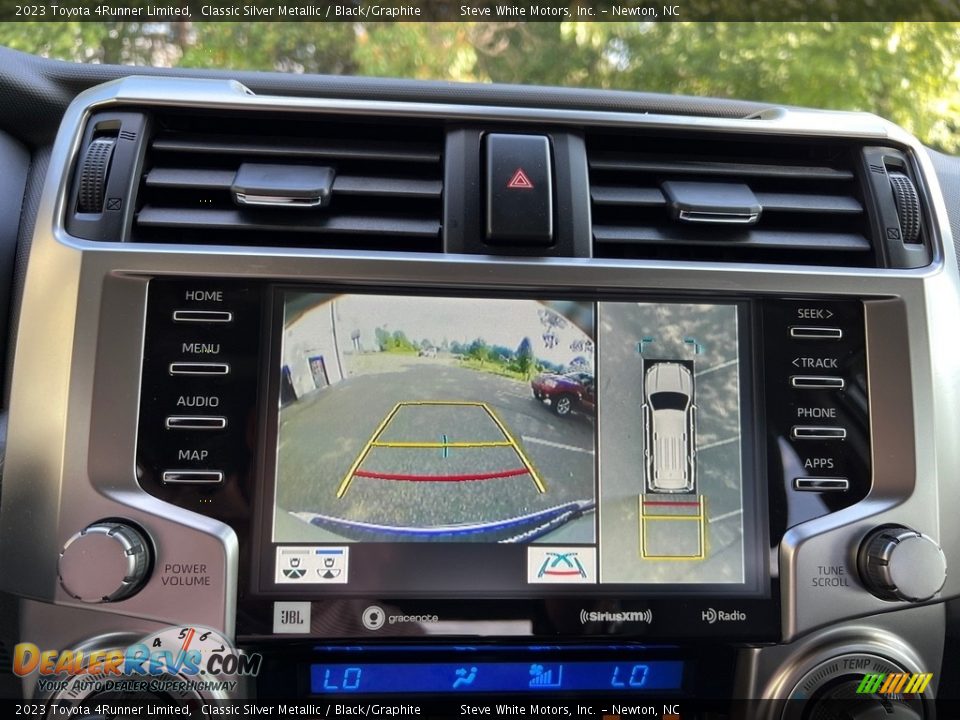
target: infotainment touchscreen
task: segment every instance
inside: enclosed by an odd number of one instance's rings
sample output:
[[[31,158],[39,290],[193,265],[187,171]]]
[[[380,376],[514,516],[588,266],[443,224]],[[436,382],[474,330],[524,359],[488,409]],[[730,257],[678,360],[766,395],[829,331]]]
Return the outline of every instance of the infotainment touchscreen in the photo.
[[[277,414],[269,561],[272,586],[279,590],[326,595],[535,597],[547,594],[605,594],[627,587],[652,592],[689,592],[693,587],[733,595],[758,595],[768,590],[765,545],[758,530],[745,326],[747,303],[640,302],[370,294],[329,294],[291,289],[278,291]]]

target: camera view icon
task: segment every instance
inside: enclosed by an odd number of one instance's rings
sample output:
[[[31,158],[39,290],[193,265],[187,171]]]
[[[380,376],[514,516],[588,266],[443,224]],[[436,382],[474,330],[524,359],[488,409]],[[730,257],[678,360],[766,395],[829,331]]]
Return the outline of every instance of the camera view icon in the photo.
[[[349,548],[342,546],[282,546],[277,548],[276,571],[276,583],[335,583],[342,584],[347,582]]]
[[[596,550],[592,547],[548,547],[530,546],[528,550],[528,583],[596,583]]]
[[[366,608],[362,614],[361,619],[362,624],[367,630],[376,631],[382,628],[386,621],[386,613],[382,607],[375,605],[371,605]]]

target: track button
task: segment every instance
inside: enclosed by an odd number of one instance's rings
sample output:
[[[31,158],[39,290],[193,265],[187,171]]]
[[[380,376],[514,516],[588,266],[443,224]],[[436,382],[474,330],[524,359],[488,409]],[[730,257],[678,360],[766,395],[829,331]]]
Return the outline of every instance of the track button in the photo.
[[[807,376],[795,375],[790,377],[790,384],[794,389],[813,390],[842,390],[845,386],[845,381],[842,377],[830,376]]]

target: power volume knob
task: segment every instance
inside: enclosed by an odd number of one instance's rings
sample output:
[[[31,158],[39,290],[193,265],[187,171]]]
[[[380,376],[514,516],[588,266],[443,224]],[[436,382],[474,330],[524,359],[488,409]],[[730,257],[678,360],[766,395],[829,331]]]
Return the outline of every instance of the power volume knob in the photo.
[[[858,563],[861,579],[871,592],[881,599],[920,602],[930,599],[943,587],[946,577],[946,559],[939,545],[925,534],[903,527],[886,527],[875,531],[866,538],[860,548]]]
[[[127,525],[115,522],[104,521],[93,524],[70,538],[61,551],[58,567],[60,582],[65,591],[76,599],[90,603],[114,602],[128,597],[139,589],[148,577],[150,562],[150,550],[146,539],[141,532]]]

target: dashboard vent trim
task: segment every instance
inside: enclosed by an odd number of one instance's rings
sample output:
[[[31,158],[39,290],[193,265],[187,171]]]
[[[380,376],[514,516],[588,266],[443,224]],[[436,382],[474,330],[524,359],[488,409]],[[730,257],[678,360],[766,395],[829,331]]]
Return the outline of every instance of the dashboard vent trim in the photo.
[[[176,242],[188,244],[255,245],[373,250],[441,252],[444,132],[441,123],[411,123],[393,119],[365,118],[362,122],[305,115],[283,120],[284,135],[277,134],[276,121],[267,115],[249,114],[220,115],[182,109],[155,117],[138,189],[131,238],[134,242]],[[330,169],[332,182],[322,203],[238,203],[235,184],[242,165],[261,164],[279,172],[286,166],[291,172]]]
[[[711,260],[822,265],[877,266],[877,256],[871,234],[868,208],[858,170],[859,150],[855,143],[806,138],[697,136],[639,137],[627,133],[598,131],[587,134],[587,144],[594,253],[595,257]],[[685,221],[690,214],[679,208],[671,194],[672,186],[701,188],[704,197],[729,195],[733,199],[755,198],[756,208],[730,201],[730,207],[694,213],[698,222]]]

